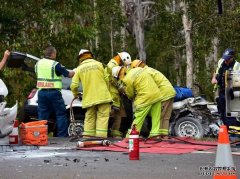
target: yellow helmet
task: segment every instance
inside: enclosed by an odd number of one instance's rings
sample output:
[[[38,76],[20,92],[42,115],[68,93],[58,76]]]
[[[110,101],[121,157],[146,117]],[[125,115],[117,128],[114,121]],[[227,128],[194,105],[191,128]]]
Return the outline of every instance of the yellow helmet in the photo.
[[[138,59],[134,60],[131,64],[131,68],[142,67],[144,67],[145,66],[143,61]]]

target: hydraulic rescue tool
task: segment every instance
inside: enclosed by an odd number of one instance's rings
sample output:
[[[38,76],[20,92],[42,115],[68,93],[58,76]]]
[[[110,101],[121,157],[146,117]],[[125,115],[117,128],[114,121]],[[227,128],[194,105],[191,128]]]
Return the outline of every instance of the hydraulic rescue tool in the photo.
[[[108,140],[95,140],[93,141],[78,141],[77,144],[77,148],[89,147],[94,146],[108,146],[112,143]]]

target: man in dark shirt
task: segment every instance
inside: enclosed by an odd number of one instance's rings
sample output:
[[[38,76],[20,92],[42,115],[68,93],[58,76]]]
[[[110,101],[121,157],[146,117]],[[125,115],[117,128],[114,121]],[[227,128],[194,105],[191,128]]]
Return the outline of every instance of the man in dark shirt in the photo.
[[[49,120],[51,112],[55,112],[56,119],[57,133],[57,137],[64,137],[68,136],[68,124],[66,108],[63,100],[61,92],[62,86],[62,75],[66,77],[72,78],[74,75],[74,71],[70,71],[66,70],[66,68],[56,61],[55,61],[57,53],[55,47],[49,46],[44,52],[44,58],[42,59],[36,64],[35,69],[37,76],[37,88],[39,89],[38,96],[38,118],[41,120]]]

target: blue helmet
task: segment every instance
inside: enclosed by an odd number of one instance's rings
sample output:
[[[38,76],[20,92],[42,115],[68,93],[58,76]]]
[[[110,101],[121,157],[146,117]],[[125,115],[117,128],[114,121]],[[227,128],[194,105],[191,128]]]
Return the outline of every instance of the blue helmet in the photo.
[[[227,60],[225,61],[229,60],[234,57],[235,53],[235,51],[231,48],[227,48],[224,52],[222,56],[222,59]]]

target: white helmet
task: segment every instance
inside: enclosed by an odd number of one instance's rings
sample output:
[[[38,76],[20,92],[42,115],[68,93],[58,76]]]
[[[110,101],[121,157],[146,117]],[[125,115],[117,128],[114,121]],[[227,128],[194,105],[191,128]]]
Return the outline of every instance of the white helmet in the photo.
[[[129,66],[131,63],[131,57],[129,53],[125,52],[122,52],[118,53],[118,54],[123,62],[125,64],[123,65]]]
[[[114,78],[118,78],[119,73],[123,67],[121,66],[116,66],[112,68],[112,75]]]
[[[87,53],[92,53],[90,51],[85,49],[81,49],[79,52],[78,56],[82,55],[83,54],[89,52]]]

